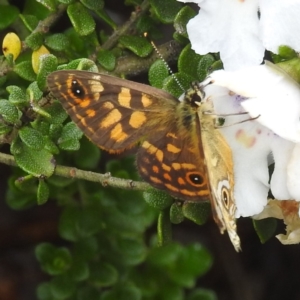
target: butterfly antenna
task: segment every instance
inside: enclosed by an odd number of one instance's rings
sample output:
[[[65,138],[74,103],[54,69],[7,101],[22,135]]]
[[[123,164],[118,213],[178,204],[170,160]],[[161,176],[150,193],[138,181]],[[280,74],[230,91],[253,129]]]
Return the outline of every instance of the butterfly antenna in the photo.
[[[166,61],[163,57],[161,53],[159,51],[157,47],[153,41],[151,39],[150,42],[151,44],[158,56],[162,61],[165,65],[171,75],[177,84],[182,90],[184,92],[186,92],[186,90],[182,85]],[[147,37],[147,33],[144,33],[144,36]]]

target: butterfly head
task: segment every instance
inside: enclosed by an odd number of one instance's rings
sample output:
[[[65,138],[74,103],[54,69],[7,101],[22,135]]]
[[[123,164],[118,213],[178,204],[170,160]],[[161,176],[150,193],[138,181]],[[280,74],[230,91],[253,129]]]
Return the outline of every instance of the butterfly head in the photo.
[[[188,89],[183,100],[197,110],[201,104],[201,103],[205,97],[205,93],[202,86],[198,83],[200,82],[192,82],[191,87],[192,88]]]

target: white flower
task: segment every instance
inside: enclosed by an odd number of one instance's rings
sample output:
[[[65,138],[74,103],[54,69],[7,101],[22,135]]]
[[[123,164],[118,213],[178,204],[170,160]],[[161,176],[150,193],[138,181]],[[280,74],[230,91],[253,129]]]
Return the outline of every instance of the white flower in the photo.
[[[234,191],[237,208],[237,216],[250,216],[261,213],[267,203],[267,196],[269,188],[269,174],[268,169],[270,153],[272,153],[275,165],[270,184],[271,190],[276,199],[283,200],[295,199],[300,202],[300,144],[293,142],[300,140],[300,134],[297,130],[300,116],[300,90],[298,85],[279,69],[270,64],[268,64],[232,72],[222,71],[214,71],[203,83],[213,82],[205,88],[206,96],[211,98],[214,103],[215,111],[217,115],[239,113],[246,111],[251,115],[226,116],[226,125],[232,125],[221,129],[233,152],[235,182]],[[243,123],[238,122],[249,119]]]
[[[187,27],[187,31],[193,48],[197,53],[202,55],[213,52],[219,52],[224,65],[225,70],[235,70],[241,68],[260,64],[263,60],[265,48],[277,54],[279,46],[284,45],[289,46],[297,51],[300,51],[300,41],[299,37],[300,23],[300,0],[253,0],[249,1],[231,0],[177,0],[183,2],[194,2],[198,4],[200,8],[199,14],[188,22]]]
[[[234,195],[237,208],[236,217],[244,216],[245,217],[254,215],[262,211],[267,202],[267,197],[269,188],[268,179],[269,181],[268,166],[268,155],[271,151],[269,139],[268,138],[270,131],[255,121],[250,121],[230,126],[230,124],[242,121],[242,120],[249,119],[249,115],[238,115],[236,116],[226,116],[225,125],[229,124],[221,130],[232,150],[234,170]],[[238,95],[232,95],[227,88],[217,86],[212,84],[207,86],[205,89],[206,96],[213,101],[216,115],[230,114],[244,111],[240,104],[240,100]]]
[[[217,85],[223,86],[235,93],[248,98],[240,104],[253,118],[258,117],[257,121],[264,125],[280,136],[288,140],[295,142],[300,142],[300,89],[298,84],[282,70],[274,65],[266,61],[266,64],[258,66],[243,69],[231,72],[221,70],[214,72],[210,75],[211,80]]]

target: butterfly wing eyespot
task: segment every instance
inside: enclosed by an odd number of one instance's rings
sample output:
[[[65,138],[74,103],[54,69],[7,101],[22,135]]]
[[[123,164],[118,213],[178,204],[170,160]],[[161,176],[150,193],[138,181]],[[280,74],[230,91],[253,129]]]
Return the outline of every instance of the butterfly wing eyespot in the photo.
[[[197,172],[188,172],[186,175],[187,180],[191,183],[189,184],[191,184],[200,188],[205,183],[205,179],[201,173]]]
[[[229,206],[229,201],[230,197],[228,189],[225,187],[223,187],[221,191],[221,195],[222,199],[223,202],[225,207],[228,208]]]
[[[73,96],[81,99],[85,97],[85,92],[83,86],[75,79],[71,81],[70,91],[72,92]]]

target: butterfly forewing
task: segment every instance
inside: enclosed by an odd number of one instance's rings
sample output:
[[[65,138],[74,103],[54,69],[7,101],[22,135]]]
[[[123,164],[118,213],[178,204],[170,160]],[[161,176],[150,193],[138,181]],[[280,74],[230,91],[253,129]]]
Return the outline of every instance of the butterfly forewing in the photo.
[[[82,71],[59,71],[53,73],[48,76],[48,84],[51,91],[57,99],[59,99],[69,115],[78,126],[87,136],[90,140],[100,147],[111,152],[119,152],[131,147],[139,141],[144,139],[160,123],[160,126],[164,126],[165,115],[174,114],[178,100],[169,94],[148,86],[134,83],[129,81],[116,78],[111,76]],[[157,96],[161,92],[160,98]]]

